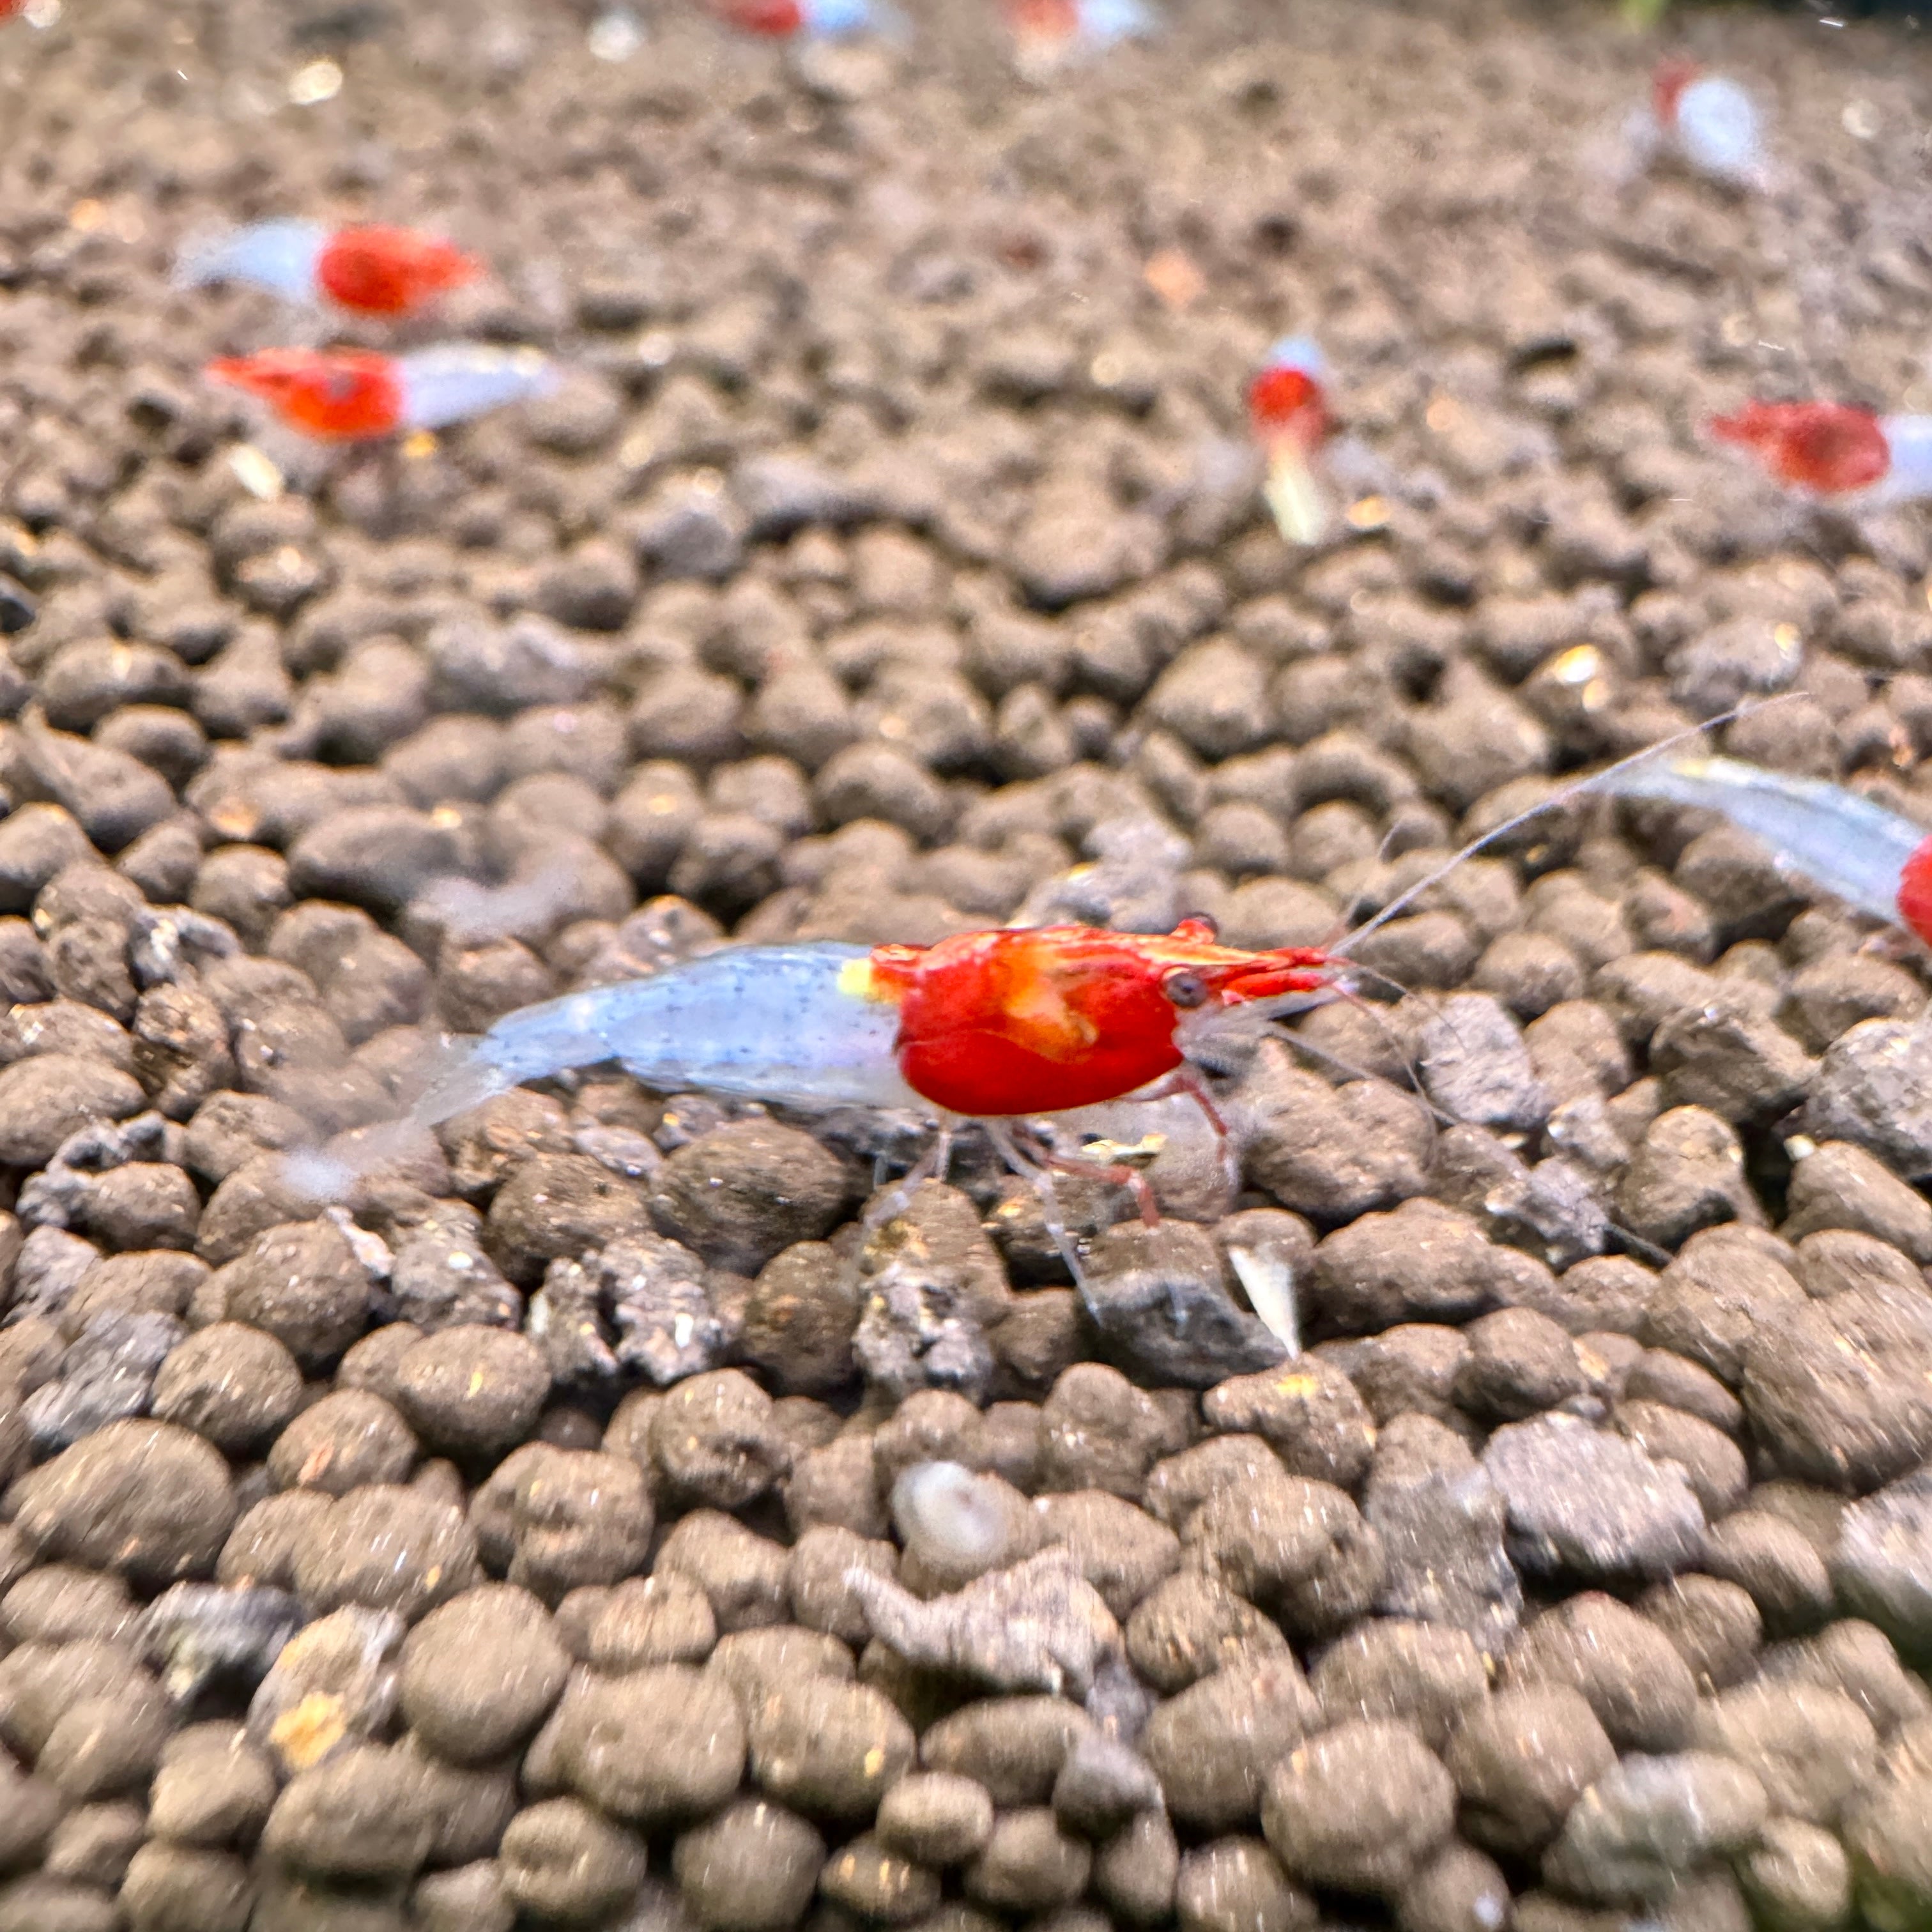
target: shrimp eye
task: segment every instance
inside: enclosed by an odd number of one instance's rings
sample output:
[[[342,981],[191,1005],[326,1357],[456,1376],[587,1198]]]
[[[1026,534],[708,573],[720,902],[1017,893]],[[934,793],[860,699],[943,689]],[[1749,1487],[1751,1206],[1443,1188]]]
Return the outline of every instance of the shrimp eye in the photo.
[[[1209,998],[1208,986],[1198,974],[1184,969],[1169,973],[1162,982],[1163,991],[1172,1004],[1178,1008],[1188,1009],[1198,1008]]]

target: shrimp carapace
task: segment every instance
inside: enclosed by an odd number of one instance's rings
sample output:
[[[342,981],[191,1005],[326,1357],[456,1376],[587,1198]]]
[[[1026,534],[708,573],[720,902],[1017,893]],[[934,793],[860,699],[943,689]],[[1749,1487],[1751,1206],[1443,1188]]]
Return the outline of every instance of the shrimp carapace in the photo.
[[[1867,489],[1886,478],[1892,468],[1892,450],[1882,420],[1874,411],[1854,405],[1820,402],[1754,402],[1731,415],[1713,418],[1708,427],[1714,438],[1750,449],[1776,479],[1792,487],[1822,495],[1843,494]]]
[[[365,350],[280,349],[216,359],[206,368],[210,379],[244,390],[268,403],[284,424],[305,435],[328,442],[377,440],[400,430],[440,429],[511,402],[547,392],[560,380],[554,365],[536,350],[456,342],[394,357]]]
[[[176,281],[184,287],[232,279],[260,286],[292,302],[332,304],[348,313],[392,319],[417,314],[442,293],[475,280],[482,270],[476,258],[442,238],[405,228],[376,224],[355,225],[332,230],[320,224],[299,220],[270,220],[234,229],[184,249],[176,268]]]
[[[1717,811],[1768,845],[1780,868],[1814,881],[1870,916],[1900,923],[1932,944],[1932,836],[1925,828],[1843,787],[1719,757],[1658,758],[1622,766],[1589,782],[1592,789],[1620,797],[1655,800]]]
[[[934,1105],[961,1115],[1000,1117],[1051,1113],[1119,1098],[1180,1070],[1187,1057],[1177,1030],[1187,1016],[1315,988],[1325,983],[1326,954],[1304,948],[1257,953],[1221,946],[1206,920],[1185,920],[1169,935],[1145,936],[1082,927],[1011,929],[958,935],[927,948],[889,946],[875,949],[852,982],[868,997],[898,1006],[897,1062],[908,1085]]]
[[[1327,396],[1328,365],[1318,345],[1306,337],[1289,337],[1277,341],[1248,386],[1247,405],[1251,428],[1268,460],[1264,496],[1286,541],[1304,545],[1318,542],[1328,524],[1328,508],[1315,469],[1318,454],[1334,427]]]
[[[266,402],[284,424],[305,436],[328,442],[353,442],[386,436],[402,425],[404,387],[395,358],[372,351],[271,349],[246,356],[218,358],[208,364],[206,373],[212,380],[244,392]]]

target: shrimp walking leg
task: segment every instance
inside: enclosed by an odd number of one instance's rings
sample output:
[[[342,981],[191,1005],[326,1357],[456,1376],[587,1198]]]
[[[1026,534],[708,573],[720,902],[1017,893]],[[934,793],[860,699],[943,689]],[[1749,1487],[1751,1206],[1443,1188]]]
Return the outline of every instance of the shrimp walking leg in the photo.
[[[1061,1213],[1051,1171],[1023,1152],[1007,1122],[988,1120],[982,1124],[992,1143],[1013,1171],[1030,1182],[1040,1198],[1046,1232],[1067,1266],[1075,1284],[1084,1292],[1086,1276],[1078,1252]]]

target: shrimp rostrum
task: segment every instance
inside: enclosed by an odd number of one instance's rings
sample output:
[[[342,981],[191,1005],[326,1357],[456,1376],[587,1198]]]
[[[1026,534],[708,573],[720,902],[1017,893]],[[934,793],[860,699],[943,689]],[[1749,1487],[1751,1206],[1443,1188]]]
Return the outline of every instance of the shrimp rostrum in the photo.
[[[1192,1060],[1218,1018],[1238,1012],[1257,1020],[1327,983],[1328,955],[1304,948],[1255,952],[1220,945],[1211,922],[1190,918],[1163,936],[1069,926],[968,932],[928,946],[814,942],[725,947],[646,978],[588,989],[512,1012],[466,1046],[412,1110],[410,1126],[430,1127],[520,1083],[613,1060],[656,1091],[697,1091],[818,1108],[844,1105],[922,1111],[940,1125],[940,1159],[954,1123],[976,1119],[1022,1172],[1085,1169],[1059,1156],[1023,1153],[1010,1124],[1133,1095],[1190,1091],[1220,1126]],[[1137,1188],[1145,1214],[1151,1205],[1140,1176],[1109,1168],[1099,1172]]]

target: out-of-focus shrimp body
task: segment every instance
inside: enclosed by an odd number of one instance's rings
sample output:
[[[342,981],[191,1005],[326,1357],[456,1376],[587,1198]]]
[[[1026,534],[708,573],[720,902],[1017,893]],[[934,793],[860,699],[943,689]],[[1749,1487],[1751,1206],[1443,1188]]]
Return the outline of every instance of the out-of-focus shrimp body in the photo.
[[[316,222],[277,220],[252,224],[193,242],[184,250],[174,271],[176,285],[190,288],[230,279],[254,284],[296,303],[327,302],[352,314],[387,318],[415,314],[442,293],[475,279],[481,268],[476,259],[442,238],[405,229],[375,224],[357,225],[331,231]]]
[[[376,440],[401,429],[441,429],[508,403],[546,392],[560,380],[555,367],[537,351],[455,342],[396,357],[362,350],[269,350],[246,356],[218,358],[207,366],[209,377],[266,400],[288,427],[323,442],[351,442]]]

